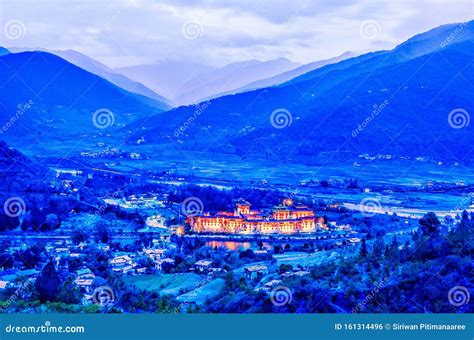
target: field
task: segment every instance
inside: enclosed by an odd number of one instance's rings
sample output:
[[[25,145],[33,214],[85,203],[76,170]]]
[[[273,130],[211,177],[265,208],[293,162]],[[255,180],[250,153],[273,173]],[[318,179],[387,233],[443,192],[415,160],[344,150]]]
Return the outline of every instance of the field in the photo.
[[[220,278],[217,278],[191,291],[181,295],[176,299],[180,302],[192,302],[198,304],[203,304],[207,298],[208,299],[215,297],[220,292],[224,285],[224,280]]]
[[[157,292],[163,295],[179,295],[197,288],[205,279],[204,277],[193,273],[178,273],[174,274],[148,275],[131,276],[124,279],[127,284],[133,285],[138,289]]]

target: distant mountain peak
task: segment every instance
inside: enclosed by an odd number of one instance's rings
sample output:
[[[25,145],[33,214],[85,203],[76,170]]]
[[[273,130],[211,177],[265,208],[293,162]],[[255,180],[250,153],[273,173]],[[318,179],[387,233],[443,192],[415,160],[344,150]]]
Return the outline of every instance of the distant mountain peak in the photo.
[[[474,144],[474,135],[470,126],[457,129],[449,119],[452,112],[474,112],[474,99],[470,79],[474,79],[474,24],[470,23],[445,26],[417,35],[390,51],[378,51],[356,56],[349,53],[342,55],[341,60],[331,60],[306,64],[295,70],[299,72],[306,67],[309,71],[280,84],[212,99],[200,119],[179,138],[179,150],[201,151],[205,149],[212,153],[229,153],[249,159],[276,157],[279,162],[314,164],[326,164],[328,159],[350,157],[356,158],[362,154],[376,155],[382,151],[392,159],[406,159],[415,161],[421,155],[445,162],[473,162],[468,156],[470,146]],[[192,106],[178,108],[150,118],[149,127],[142,137],[152,144],[168,143],[169,133],[194,112]],[[269,122],[272,112],[283,107],[292,119],[292,124],[282,129],[277,129]],[[286,79],[294,75],[296,71],[289,71]],[[246,145],[253,145],[250,151]],[[301,145],[302,135],[305,143]]]
[[[125,76],[116,72],[104,64],[78,51],[72,49],[58,50],[51,50],[39,48],[15,48],[14,50],[18,52],[23,52],[28,51],[32,52],[37,51],[47,52],[55,55],[85,70],[101,77],[117,86],[121,87],[125,90],[144,96],[163,103],[163,108],[167,109],[171,105],[167,99],[140,83],[129,79]]]
[[[219,95],[223,92],[236,89],[250,82],[273,75],[281,73],[299,66],[300,65],[285,58],[279,58],[274,60],[264,61],[254,59],[235,62],[229,64],[223,67],[217,68],[197,63],[193,61],[187,62],[168,60],[163,60],[153,64],[120,68],[116,70],[132,79],[139,81],[165,96],[179,105],[193,104],[209,98],[215,97]]]
[[[101,131],[94,119],[93,113],[99,110],[110,112],[116,127],[128,123],[140,117],[163,111],[167,106],[162,103],[134,93],[129,92],[96,75],[81,68],[52,53],[39,51],[12,53],[0,57],[0,82],[2,86],[0,90],[0,119],[3,123],[8,122],[14,117],[16,122],[2,131],[2,137],[15,147],[19,143],[27,143],[39,136],[43,136],[43,142],[48,143],[48,137],[54,140],[91,131],[96,133]],[[25,103],[31,103],[25,108]],[[17,138],[20,134],[23,138]],[[109,127],[114,128],[112,123]]]
[[[0,56],[2,56],[10,53],[10,51],[6,48],[0,46]]]

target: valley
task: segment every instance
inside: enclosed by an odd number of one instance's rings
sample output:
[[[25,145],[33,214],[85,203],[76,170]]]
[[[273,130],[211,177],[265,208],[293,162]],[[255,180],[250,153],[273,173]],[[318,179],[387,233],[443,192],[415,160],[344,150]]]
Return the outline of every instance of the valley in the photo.
[[[251,59],[216,67],[193,61],[166,60],[112,68],[74,50],[20,48],[2,51],[0,58],[0,205],[0,313],[344,313],[472,313],[472,304],[457,306],[447,299],[446,287],[472,287],[474,212],[473,132],[469,114],[474,112],[474,21],[440,26],[412,37],[390,49],[344,53],[332,58],[302,64],[283,57],[264,61]],[[383,281],[385,293],[362,305],[360,301]],[[288,301],[274,301],[277,293]]]

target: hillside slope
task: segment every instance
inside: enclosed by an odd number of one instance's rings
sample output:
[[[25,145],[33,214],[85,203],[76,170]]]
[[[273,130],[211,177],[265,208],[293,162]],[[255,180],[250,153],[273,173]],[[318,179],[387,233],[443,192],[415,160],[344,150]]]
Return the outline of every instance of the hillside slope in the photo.
[[[162,144],[171,139],[177,141],[171,146],[181,150],[193,150],[214,153],[226,153],[309,163],[327,159],[327,154],[348,155],[353,158],[362,153],[376,154],[381,153],[412,157],[430,157],[437,159],[464,162],[471,161],[465,152],[474,141],[474,135],[469,124],[463,128],[453,128],[448,119],[459,112],[474,112],[473,72],[474,50],[473,32],[474,22],[466,24],[447,25],[414,37],[393,50],[371,53],[320,68],[292,80],[280,86],[221,97],[199,106],[182,107],[151,118],[141,134],[149,143]],[[292,122],[287,128],[275,128],[270,120],[272,112],[279,109],[288,110],[288,120]],[[447,45],[442,43],[456,26],[463,28]],[[182,128],[192,116],[197,117],[190,126]],[[359,131],[359,124],[364,128]]]

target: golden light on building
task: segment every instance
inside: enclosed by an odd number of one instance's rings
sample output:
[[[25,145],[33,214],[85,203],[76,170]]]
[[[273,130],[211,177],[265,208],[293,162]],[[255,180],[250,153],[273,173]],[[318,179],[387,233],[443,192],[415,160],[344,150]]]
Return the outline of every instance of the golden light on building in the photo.
[[[219,212],[213,216],[208,213],[190,217],[187,220],[194,232],[199,233],[221,233],[244,234],[283,234],[310,233],[315,232],[319,229],[324,229],[324,219],[321,217],[316,217],[313,211],[306,206],[298,205],[294,206],[292,199],[286,199],[283,204],[276,207],[270,212],[265,212],[251,209],[251,204],[242,199],[235,200],[235,208],[233,212],[223,211]]]

